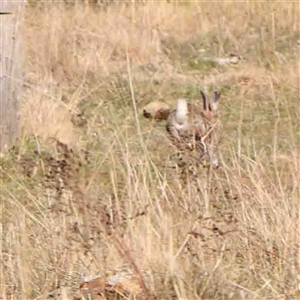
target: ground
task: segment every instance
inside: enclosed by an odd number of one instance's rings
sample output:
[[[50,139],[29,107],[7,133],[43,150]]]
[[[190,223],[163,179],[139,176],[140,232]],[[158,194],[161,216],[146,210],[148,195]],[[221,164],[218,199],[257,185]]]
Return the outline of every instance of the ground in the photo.
[[[299,134],[299,51],[300,47],[299,20],[299,4],[291,2],[248,1],[236,3],[230,1],[185,3],[146,1],[142,4],[126,4],[119,3],[97,6],[65,5],[34,5],[32,0],[26,10],[24,29],[25,50],[24,69],[24,91],[21,106],[21,132],[19,144],[1,157],[1,254],[0,295],[4,299],[74,299],[84,278],[127,266],[137,275],[141,294],[126,297],[146,299],[151,292],[159,299],[296,299],[300,273],[299,262]],[[221,93],[219,116],[222,125],[222,137],[219,151],[221,166],[218,170],[210,172],[203,168],[198,168],[196,177],[186,175],[184,180],[174,158],[176,151],[168,139],[164,121],[153,121],[143,117],[142,110],[147,103],[158,100],[175,107],[176,100],[182,96],[197,104],[200,88],[212,93],[217,88]],[[241,58],[237,63],[220,65],[209,58],[228,58],[232,53]],[[151,275],[153,286],[150,293],[145,277],[140,276],[144,271]]]

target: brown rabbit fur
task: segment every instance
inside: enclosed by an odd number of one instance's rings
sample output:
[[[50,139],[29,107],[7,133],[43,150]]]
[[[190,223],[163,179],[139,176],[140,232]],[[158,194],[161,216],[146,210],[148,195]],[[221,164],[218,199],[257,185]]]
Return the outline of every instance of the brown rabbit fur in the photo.
[[[177,109],[171,112],[167,120],[166,128],[174,144],[181,150],[187,148],[191,150],[197,149],[200,153],[199,162],[201,163],[208,162],[212,168],[218,168],[218,140],[219,136],[218,129],[218,118],[217,113],[220,94],[218,91],[214,92],[214,97],[212,101],[208,102],[205,94],[201,90],[201,94],[203,102],[203,109],[200,109],[197,105],[188,104],[185,99],[179,99],[177,103]]]

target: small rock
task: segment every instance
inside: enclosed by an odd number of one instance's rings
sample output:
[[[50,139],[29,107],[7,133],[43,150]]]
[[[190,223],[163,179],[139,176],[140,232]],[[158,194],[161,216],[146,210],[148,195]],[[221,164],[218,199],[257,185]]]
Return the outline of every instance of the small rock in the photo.
[[[240,61],[244,59],[240,56],[234,54],[230,54],[229,57],[224,58],[220,57],[214,57],[208,58],[210,57],[204,57],[203,60],[208,62],[212,62],[217,64],[221,66],[223,66],[229,64],[236,64],[240,62]]]
[[[143,109],[143,115],[147,118],[152,118],[158,120],[165,120],[167,119],[169,115],[171,110],[169,105],[163,102],[159,101],[153,101],[146,105]]]
[[[99,275],[99,276],[88,277],[83,280],[85,281],[81,283],[80,288],[81,296],[85,299],[91,299],[91,297],[97,297],[94,299],[101,300],[105,300],[107,294],[114,295],[124,295],[119,298],[122,299],[128,299],[129,296],[133,296],[134,298],[139,297],[142,299],[149,299],[149,296],[154,296],[155,294],[152,278],[150,272],[145,270],[141,270],[141,274],[135,274],[130,268],[125,267],[108,272],[104,276]],[[141,282],[145,285],[143,287]]]

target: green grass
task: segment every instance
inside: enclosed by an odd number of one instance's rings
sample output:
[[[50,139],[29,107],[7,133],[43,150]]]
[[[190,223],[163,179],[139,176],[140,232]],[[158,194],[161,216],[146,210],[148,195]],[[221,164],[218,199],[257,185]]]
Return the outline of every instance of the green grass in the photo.
[[[297,291],[297,233],[299,198],[299,89],[297,76],[299,27],[292,3],[259,3],[250,1],[244,4],[222,3],[191,3],[187,5],[150,2],[140,6],[109,5],[104,9],[86,11],[53,7],[40,10],[29,8],[25,24],[25,82],[33,83],[25,92],[21,110],[22,132],[19,146],[0,157],[1,201],[1,220],[0,295],[4,300],[29,299],[71,299],[80,292],[79,287],[85,276],[93,276],[127,264],[132,268],[152,272],[157,299],[294,299]],[[158,99],[175,107],[177,99],[183,97],[196,104],[200,100],[200,88],[211,94],[217,89],[222,93],[218,114],[222,125],[220,151],[221,169],[210,173],[205,168],[196,168],[196,177],[176,166],[176,150],[169,141],[165,128],[165,121],[158,122],[144,118],[142,112],[143,106]],[[219,66],[203,61],[203,57],[227,57],[231,52],[245,58],[236,65]],[[55,77],[50,68],[61,62],[70,79]],[[73,116],[83,116],[86,122],[74,123]],[[147,299],[144,287],[136,299]],[[143,286],[144,279],[139,278],[138,285]],[[55,45],[59,39],[67,44]]]

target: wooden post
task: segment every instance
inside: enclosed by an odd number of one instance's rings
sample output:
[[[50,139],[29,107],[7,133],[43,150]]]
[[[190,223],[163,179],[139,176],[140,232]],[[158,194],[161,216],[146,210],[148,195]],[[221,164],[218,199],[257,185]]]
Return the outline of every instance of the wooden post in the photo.
[[[23,45],[22,34],[25,0],[20,0],[16,1],[12,0],[1,0],[0,3],[0,81],[0,152],[5,152],[16,143],[19,135],[19,123],[18,118],[19,103],[21,99],[22,85],[23,85],[22,76]]]

